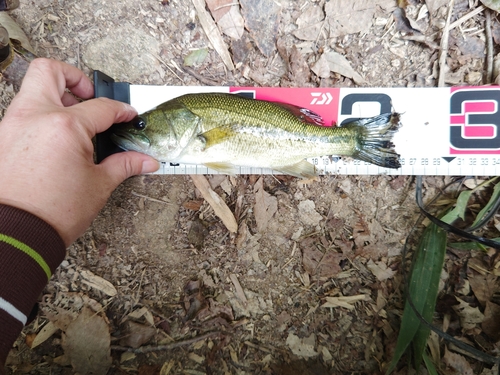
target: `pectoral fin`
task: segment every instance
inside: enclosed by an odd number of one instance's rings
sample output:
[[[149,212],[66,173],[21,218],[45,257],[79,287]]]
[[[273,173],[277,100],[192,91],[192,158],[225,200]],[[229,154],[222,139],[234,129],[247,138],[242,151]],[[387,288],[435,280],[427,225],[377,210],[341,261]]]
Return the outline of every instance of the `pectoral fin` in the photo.
[[[231,127],[225,126],[220,126],[222,127],[217,127],[207,131],[198,136],[205,140],[205,149],[213,146],[223,142],[234,136],[235,132]]]
[[[208,168],[218,171],[220,173],[231,175],[235,175],[237,172],[237,170],[236,166],[230,163],[226,162],[214,162],[210,163],[203,163],[205,164],[202,164]]]
[[[318,169],[312,164],[305,160],[304,160],[292,165],[272,168],[283,173],[295,176],[301,178],[312,178],[318,176]]]

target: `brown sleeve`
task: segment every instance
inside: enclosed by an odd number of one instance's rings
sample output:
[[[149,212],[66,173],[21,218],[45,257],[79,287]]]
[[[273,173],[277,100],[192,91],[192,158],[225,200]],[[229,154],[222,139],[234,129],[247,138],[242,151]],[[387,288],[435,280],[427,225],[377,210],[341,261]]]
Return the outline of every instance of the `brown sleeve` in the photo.
[[[37,217],[25,211],[9,206],[0,204],[0,375],[4,370],[6,357],[12,346],[26,322],[31,311],[52,274],[65,257],[65,245],[58,233],[49,224]]]

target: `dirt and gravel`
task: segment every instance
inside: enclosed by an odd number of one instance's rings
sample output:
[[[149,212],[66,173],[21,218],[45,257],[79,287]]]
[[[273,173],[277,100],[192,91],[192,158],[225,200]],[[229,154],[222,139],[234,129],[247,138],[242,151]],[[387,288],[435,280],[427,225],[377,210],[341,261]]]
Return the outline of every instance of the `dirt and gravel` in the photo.
[[[211,187],[229,207],[239,225],[236,233],[229,232],[188,176],[146,175],[127,179],[115,192],[87,232],[68,249],[67,257],[40,298],[40,311],[35,321],[25,329],[8,359],[8,371],[15,374],[259,374],[382,374],[393,354],[403,306],[400,250],[418,215],[412,176],[325,176],[306,182],[287,176],[207,175]],[[355,87],[360,76],[365,87],[432,87],[437,85],[439,46],[448,9],[448,1],[409,2],[405,13],[423,37],[411,38],[393,14],[397,1],[380,0],[240,1],[229,27],[239,30],[235,34],[221,36],[236,68],[230,71],[207,38],[193,1],[129,1],[21,0],[20,8],[9,13],[26,34],[38,56],[54,58],[75,65],[90,75],[96,68],[119,80],[140,84],[171,85],[203,85]],[[484,11],[450,31],[447,85],[484,83],[486,45]],[[352,71],[359,75],[348,78],[319,64],[323,55],[333,51],[346,57]],[[478,1],[456,0],[452,22],[479,7]],[[2,112],[18,88],[5,79],[0,82]],[[426,196],[433,196],[450,178],[427,177]],[[488,374],[489,368],[468,358],[464,365],[470,373]],[[206,49],[206,55],[186,70],[184,58],[199,49]],[[447,258],[448,272],[457,271],[464,262],[454,255]],[[446,374],[468,373],[446,364],[441,369]],[[82,344],[99,348],[91,354],[80,348]],[[443,272],[444,285],[452,284],[449,273]],[[485,348],[494,352],[497,344],[489,340]],[[345,12],[363,4],[362,12]],[[494,15],[492,29],[497,30],[498,23]],[[403,362],[398,373],[408,372]]]

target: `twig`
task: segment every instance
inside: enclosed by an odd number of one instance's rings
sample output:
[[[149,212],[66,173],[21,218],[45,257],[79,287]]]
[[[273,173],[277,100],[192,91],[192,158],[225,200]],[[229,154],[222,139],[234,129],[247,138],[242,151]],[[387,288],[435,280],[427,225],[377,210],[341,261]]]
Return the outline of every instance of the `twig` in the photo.
[[[485,81],[486,84],[491,84],[493,79],[493,61],[494,57],[493,46],[493,41],[491,29],[491,11],[487,8],[485,12],[486,17],[486,21],[485,30],[487,42],[487,67]]]
[[[197,12],[198,18],[203,29],[212,45],[221,58],[225,65],[230,71],[234,71],[235,68],[228,50],[226,45],[223,39],[217,26],[212,18],[209,14],[205,9],[205,1],[201,0],[192,0],[192,1]]]
[[[486,7],[482,5],[475,9],[457,20],[451,24],[450,23],[449,30],[451,30],[457,27],[469,19],[482,12]]]
[[[116,345],[111,345],[111,350],[126,352],[132,352],[138,354],[148,353],[152,352],[170,350],[178,347],[192,344],[199,341],[204,340],[208,338],[222,334],[222,332],[218,331],[214,331],[198,336],[189,339],[173,342],[169,344],[164,345],[152,346],[145,346],[137,348],[133,348]]]
[[[188,67],[183,67],[183,70],[187,73],[191,75],[202,83],[209,86],[218,86],[219,84],[215,81],[208,79],[199,74],[195,71],[192,69]]]
[[[215,8],[214,7],[214,11],[216,11],[223,8],[228,7],[232,7],[234,5],[239,5],[239,2],[234,2],[232,3],[231,3],[219,6]]]
[[[439,72],[438,87],[445,87],[445,72],[446,60],[448,49],[449,39],[449,35],[451,16],[453,12],[454,0],[450,0],[448,7],[448,14],[441,41],[440,49],[439,66]]]
[[[132,191],[131,194],[136,196],[139,197],[150,200],[154,202],[161,203],[169,205],[172,205],[172,203],[167,202],[157,199],[144,195],[136,193],[137,192]]]
[[[184,82],[181,77],[179,77],[171,67],[157,55],[155,54],[152,55],[161,63],[177,78],[183,83],[185,83]]]
[[[230,279],[235,287],[236,291],[236,293],[238,297],[244,305],[246,307],[248,303],[248,301],[242,287],[241,286],[237,277],[235,274],[230,274]]]

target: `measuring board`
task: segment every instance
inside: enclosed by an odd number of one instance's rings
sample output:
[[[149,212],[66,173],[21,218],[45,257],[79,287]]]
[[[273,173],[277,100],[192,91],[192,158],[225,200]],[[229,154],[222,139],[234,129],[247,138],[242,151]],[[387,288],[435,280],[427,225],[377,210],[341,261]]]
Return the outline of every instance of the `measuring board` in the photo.
[[[151,109],[168,100],[188,93],[221,92],[238,94],[256,99],[287,103],[310,109],[323,117],[325,125],[343,124],[361,118],[370,117],[393,111],[400,113],[402,126],[394,137],[395,150],[401,155],[401,169],[382,168],[365,162],[342,157],[320,155],[307,159],[325,174],[364,175],[463,175],[486,176],[500,175],[500,87],[493,86],[438,88],[290,88],[170,86],[133,85],[123,82],[117,82],[97,70],[94,74],[95,97],[106,97],[129,103],[136,108],[139,114]],[[219,172],[200,165],[185,165],[162,163],[159,174],[216,174]],[[96,141],[97,161],[122,150],[113,144],[109,137],[111,129],[98,135]],[[239,174],[269,174],[274,172],[268,169],[240,167]]]

